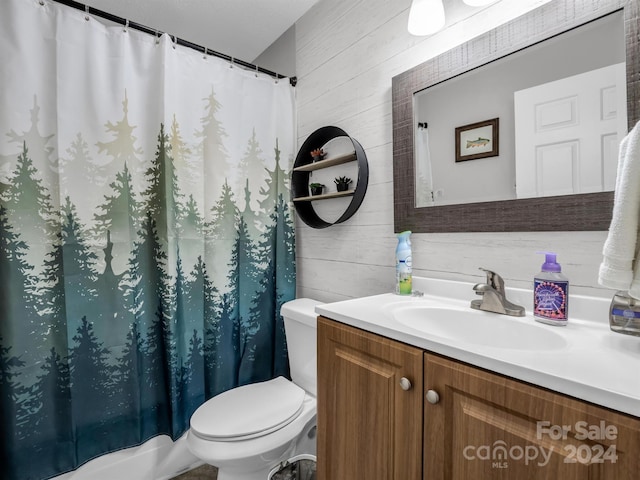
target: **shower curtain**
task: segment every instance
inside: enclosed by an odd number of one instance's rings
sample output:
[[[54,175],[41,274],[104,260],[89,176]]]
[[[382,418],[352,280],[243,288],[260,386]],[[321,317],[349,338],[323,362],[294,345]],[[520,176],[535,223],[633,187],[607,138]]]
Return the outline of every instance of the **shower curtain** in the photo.
[[[148,35],[122,26],[108,27],[82,12],[45,0],[2,0],[0,7],[0,327],[0,477],[9,480],[44,479],[72,469],[94,457],[143,442],[161,433],[177,438],[187,429],[191,413],[209,397],[238,385],[289,375],[280,305],[295,297],[294,236],[288,179],[294,148],[294,93],[287,80],[278,81],[174,44],[172,37]]]

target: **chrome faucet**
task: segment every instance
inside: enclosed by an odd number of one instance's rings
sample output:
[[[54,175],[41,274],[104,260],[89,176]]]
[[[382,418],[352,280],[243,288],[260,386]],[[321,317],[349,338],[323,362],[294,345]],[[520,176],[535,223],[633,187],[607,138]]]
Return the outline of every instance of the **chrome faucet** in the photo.
[[[471,300],[471,308],[486,311],[513,316],[525,316],[525,311],[524,307],[514,304],[507,300],[505,292],[504,280],[495,272],[483,268],[479,268],[486,273],[486,283],[479,283],[474,286],[473,289],[477,295],[481,295],[482,299]]]

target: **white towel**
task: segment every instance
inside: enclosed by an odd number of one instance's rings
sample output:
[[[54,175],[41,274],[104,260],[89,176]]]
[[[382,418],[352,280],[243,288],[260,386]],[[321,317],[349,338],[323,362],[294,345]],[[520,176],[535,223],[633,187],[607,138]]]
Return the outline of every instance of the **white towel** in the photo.
[[[628,135],[623,139],[620,145],[612,218],[608,234],[603,250],[603,260],[600,266],[598,282],[603,286],[627,292],[636,299],[640,299],[640,230],[640,122],[638,122]]]

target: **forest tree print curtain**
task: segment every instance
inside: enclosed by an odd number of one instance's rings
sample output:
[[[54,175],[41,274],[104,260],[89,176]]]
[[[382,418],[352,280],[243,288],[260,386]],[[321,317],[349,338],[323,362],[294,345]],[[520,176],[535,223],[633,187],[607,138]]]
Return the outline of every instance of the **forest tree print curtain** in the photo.
[[[0,7],[0,349],[0,461],[2,479],[44,479],[72,469],[101,454],[137,444],[162,433],[176,438],[186,431],[191,413],[209,397],[238,385],[289,374],[280,306],[295,296],[294,236],[288,181],[294,146],[294,102],[292,86],[176,45],[169,36],[156,37],[121,27],[107,27],[82,12],[44,0],[2,0]]]

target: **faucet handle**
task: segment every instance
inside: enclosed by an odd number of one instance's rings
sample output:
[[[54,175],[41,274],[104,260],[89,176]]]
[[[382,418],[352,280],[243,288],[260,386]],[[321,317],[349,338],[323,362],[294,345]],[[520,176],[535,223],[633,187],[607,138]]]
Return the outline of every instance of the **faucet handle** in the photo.
[[[478,268],[486,273],[486,283],[492,287],[499,292],[503,294],[505,293],[505,285],[504,281],[501,276],[494,272],[490,270],[481,267]]]

